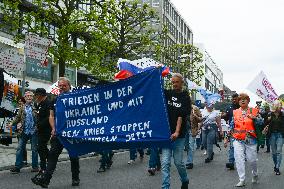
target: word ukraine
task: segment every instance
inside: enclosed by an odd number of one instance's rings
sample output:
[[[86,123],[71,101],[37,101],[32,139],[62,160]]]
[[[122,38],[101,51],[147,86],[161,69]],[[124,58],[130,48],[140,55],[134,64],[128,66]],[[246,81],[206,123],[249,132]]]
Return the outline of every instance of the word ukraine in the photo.
[[[97,151],[109,149],[116,149],[140,147],[150,147],[157,146],[159,147],[168,146],[170,142],[169,139],[170,134],[167,114],[163,90],[161,74],[161,70],[157,69],[152,69],[125,80],[109,84],[81,90],[66,94],[63,94],[58,97],[56,105],[56,128],[58,137],[70,154],[75,156]]]

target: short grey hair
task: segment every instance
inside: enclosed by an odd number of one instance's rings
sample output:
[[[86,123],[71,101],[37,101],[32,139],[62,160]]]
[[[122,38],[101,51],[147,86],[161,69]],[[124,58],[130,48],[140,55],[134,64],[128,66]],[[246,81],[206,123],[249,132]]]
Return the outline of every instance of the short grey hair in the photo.
[[[173,72],[172,77],[177,77],[181,79],[183,83],[184,81],[184,77],[179,73],[174,73]]]
[[[59,77],[58,82],[61,81],[66,81],[71,88],[71,83],[69,79],[66,77]]]
[[[33,96],[34,96],[34,93],[31,91],[26,91],[24,95],[25,96],[27,96],[29,94]]]

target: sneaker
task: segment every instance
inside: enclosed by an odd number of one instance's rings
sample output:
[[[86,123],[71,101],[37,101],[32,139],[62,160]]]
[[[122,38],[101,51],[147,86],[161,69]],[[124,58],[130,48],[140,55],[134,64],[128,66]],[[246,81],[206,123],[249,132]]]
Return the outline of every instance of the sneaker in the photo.
[[[81,179],[72,179],[72,186],[79,186],[80,180]]]
[[[135,161],[136,160],[131,160],[129,161],[128,162],[129,166],[130,165],[134,163]]]
[[[206,155],[207,153],[207,151],[206,151],[202,154]]]
[[[234,170],[235,168],[234,167],[234,163],[226,163],[226,168],[230,170]]]
[[[15,167],[11,169],[10,168],[10,172],[13,174],[17,174],[20,173],[20,169]]]
[[[275,174],[277,175],[281,175],[281,173],[278,168],[275,168]]]
[[[188,181],[186,182],[182,182],[181,189],[188,189],[188,186],[189,182]]]
[[[148,172],[150,175],[150,176],[154,176],[156,171],[156,169],[154,168],[150,168],[149,167]]]
[[[205,161],[205,163],[210,163],[211,161],[211,159],[210,158],[206,158]]]
[[[189,169],[193,169],[193,163],[188,163],[187,165],[186,163],[186,168]]]
[[[23,161],[22,164],[23,162],[23,167],[27,167],[28,165],[27,161]]]
[[[100,166],[100,167],[97,171],[97,173],[101,173],[106,171],[106,168],[102,166]]]
[[[245,181],[238,181],[240,182],[236,184],[235,187],[244,187],[245,185]]]
[[[39,168],[32,168],[31,172],[39,172]]]
[[[38,185],[42,187],[43,188],[48,188],[49,182],[51,177],[49,177],[49,179],[46,178],[47,176],[43,174],[37,177],[34,177],[30,180],[36,185]]]
[[[258,176],[256,175],[257,176],[253,176],[252,179],[252,183],[257,183],[258,181]]]

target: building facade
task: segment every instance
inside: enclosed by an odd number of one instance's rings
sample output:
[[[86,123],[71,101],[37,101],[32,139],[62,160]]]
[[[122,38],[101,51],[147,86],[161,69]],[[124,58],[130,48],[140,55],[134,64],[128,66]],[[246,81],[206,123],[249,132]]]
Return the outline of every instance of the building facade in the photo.
[[[223,90],[223,73],[214,61],[210,55],[206,50],[203,44],[199,43],[195,43],[194,45],[199,48],[199,50],[203,55],[203,60],[202,64],[204,67],[204,73],[205,73],[202,79],[201,86],[203,88],[204,88],[212,93],[218,93]],[[204,101],[203,97],[199,94],[197,94],[196,97],[197,100],[201,100],[202,102]]]
[[[164,46],[168,46],[176,44],[193,44],[193,33],[190,27],[189,26],[179,13],[177,9],[175,7],[171,2],[170,0],[142,0],[138,1],[142,4],[142,3],[146,3],[151,7],[156,10],[159,17],[159,20],[153,20],[151,23],[153,28],[157,30],[158,31],[162,31],[164,25],[168,28],[168,33],[166,38],[164,41]]]

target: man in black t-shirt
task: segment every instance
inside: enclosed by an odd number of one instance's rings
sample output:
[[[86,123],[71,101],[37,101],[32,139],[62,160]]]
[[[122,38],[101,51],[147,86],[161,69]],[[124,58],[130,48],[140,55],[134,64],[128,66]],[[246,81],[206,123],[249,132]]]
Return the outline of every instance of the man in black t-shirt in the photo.
[[[181,189],[187,189],[189,181],[188,178],[185,166],[183,162],[183,152],[186,130],[186,117],[190,115],[191,109],[191,101],[189,96],[187,92],[182,90],[184,82],[183,78],[181,74],[175,73],[177,74],[173,74],[172,79],[171,78],[173,89],[171,90],[165,90],[165,94],[168,111],[169,121],[170,126],[171,134],[170,138],[172,141],[171,147],[162,149],[162,176],[163,174],[162,183],[162,188],[170,188],[170,173],[171,157],[173,153],[173,155],[175,164],[180,176],[180,180],[182,181]]]
[[[39,185],[44,188],[47,188],[49,184],[56,167],[58,160],[59,155],[61,154],[64,147],[56,136],[55,123],[55,114],[56,114],[54,105],[56,101],[56,99],[55,99],[50,108],[49,123],[51,127],[51,137],[50,141],[51,147],[48,156],[48,160],[47,167],[45,172],[34,179],[32,179],[32,182],[37,185]],[[69,156],[71,162],[72,182],[72,186],[78,186],[80,182],[79,175],[79,158],[77,157],[71,157]],[[70,92],[71,86],[70,81],[65,77],[60,77],[58,83],[59,90],[60,94]]]
[[[49,118],[50,102],[47,98],[46,90],[43,88],[37,88],[35,92],[35,102],[38,104],[35,106],[37,115],[37,122],[36,124],[38,132],[38,151],[40,158],[40,168],[41,168],[40,172],[42,172],[46,170],[46,165],[49,149],[48,151],[47,144],[51,135],[51,128],[49,122]]]

